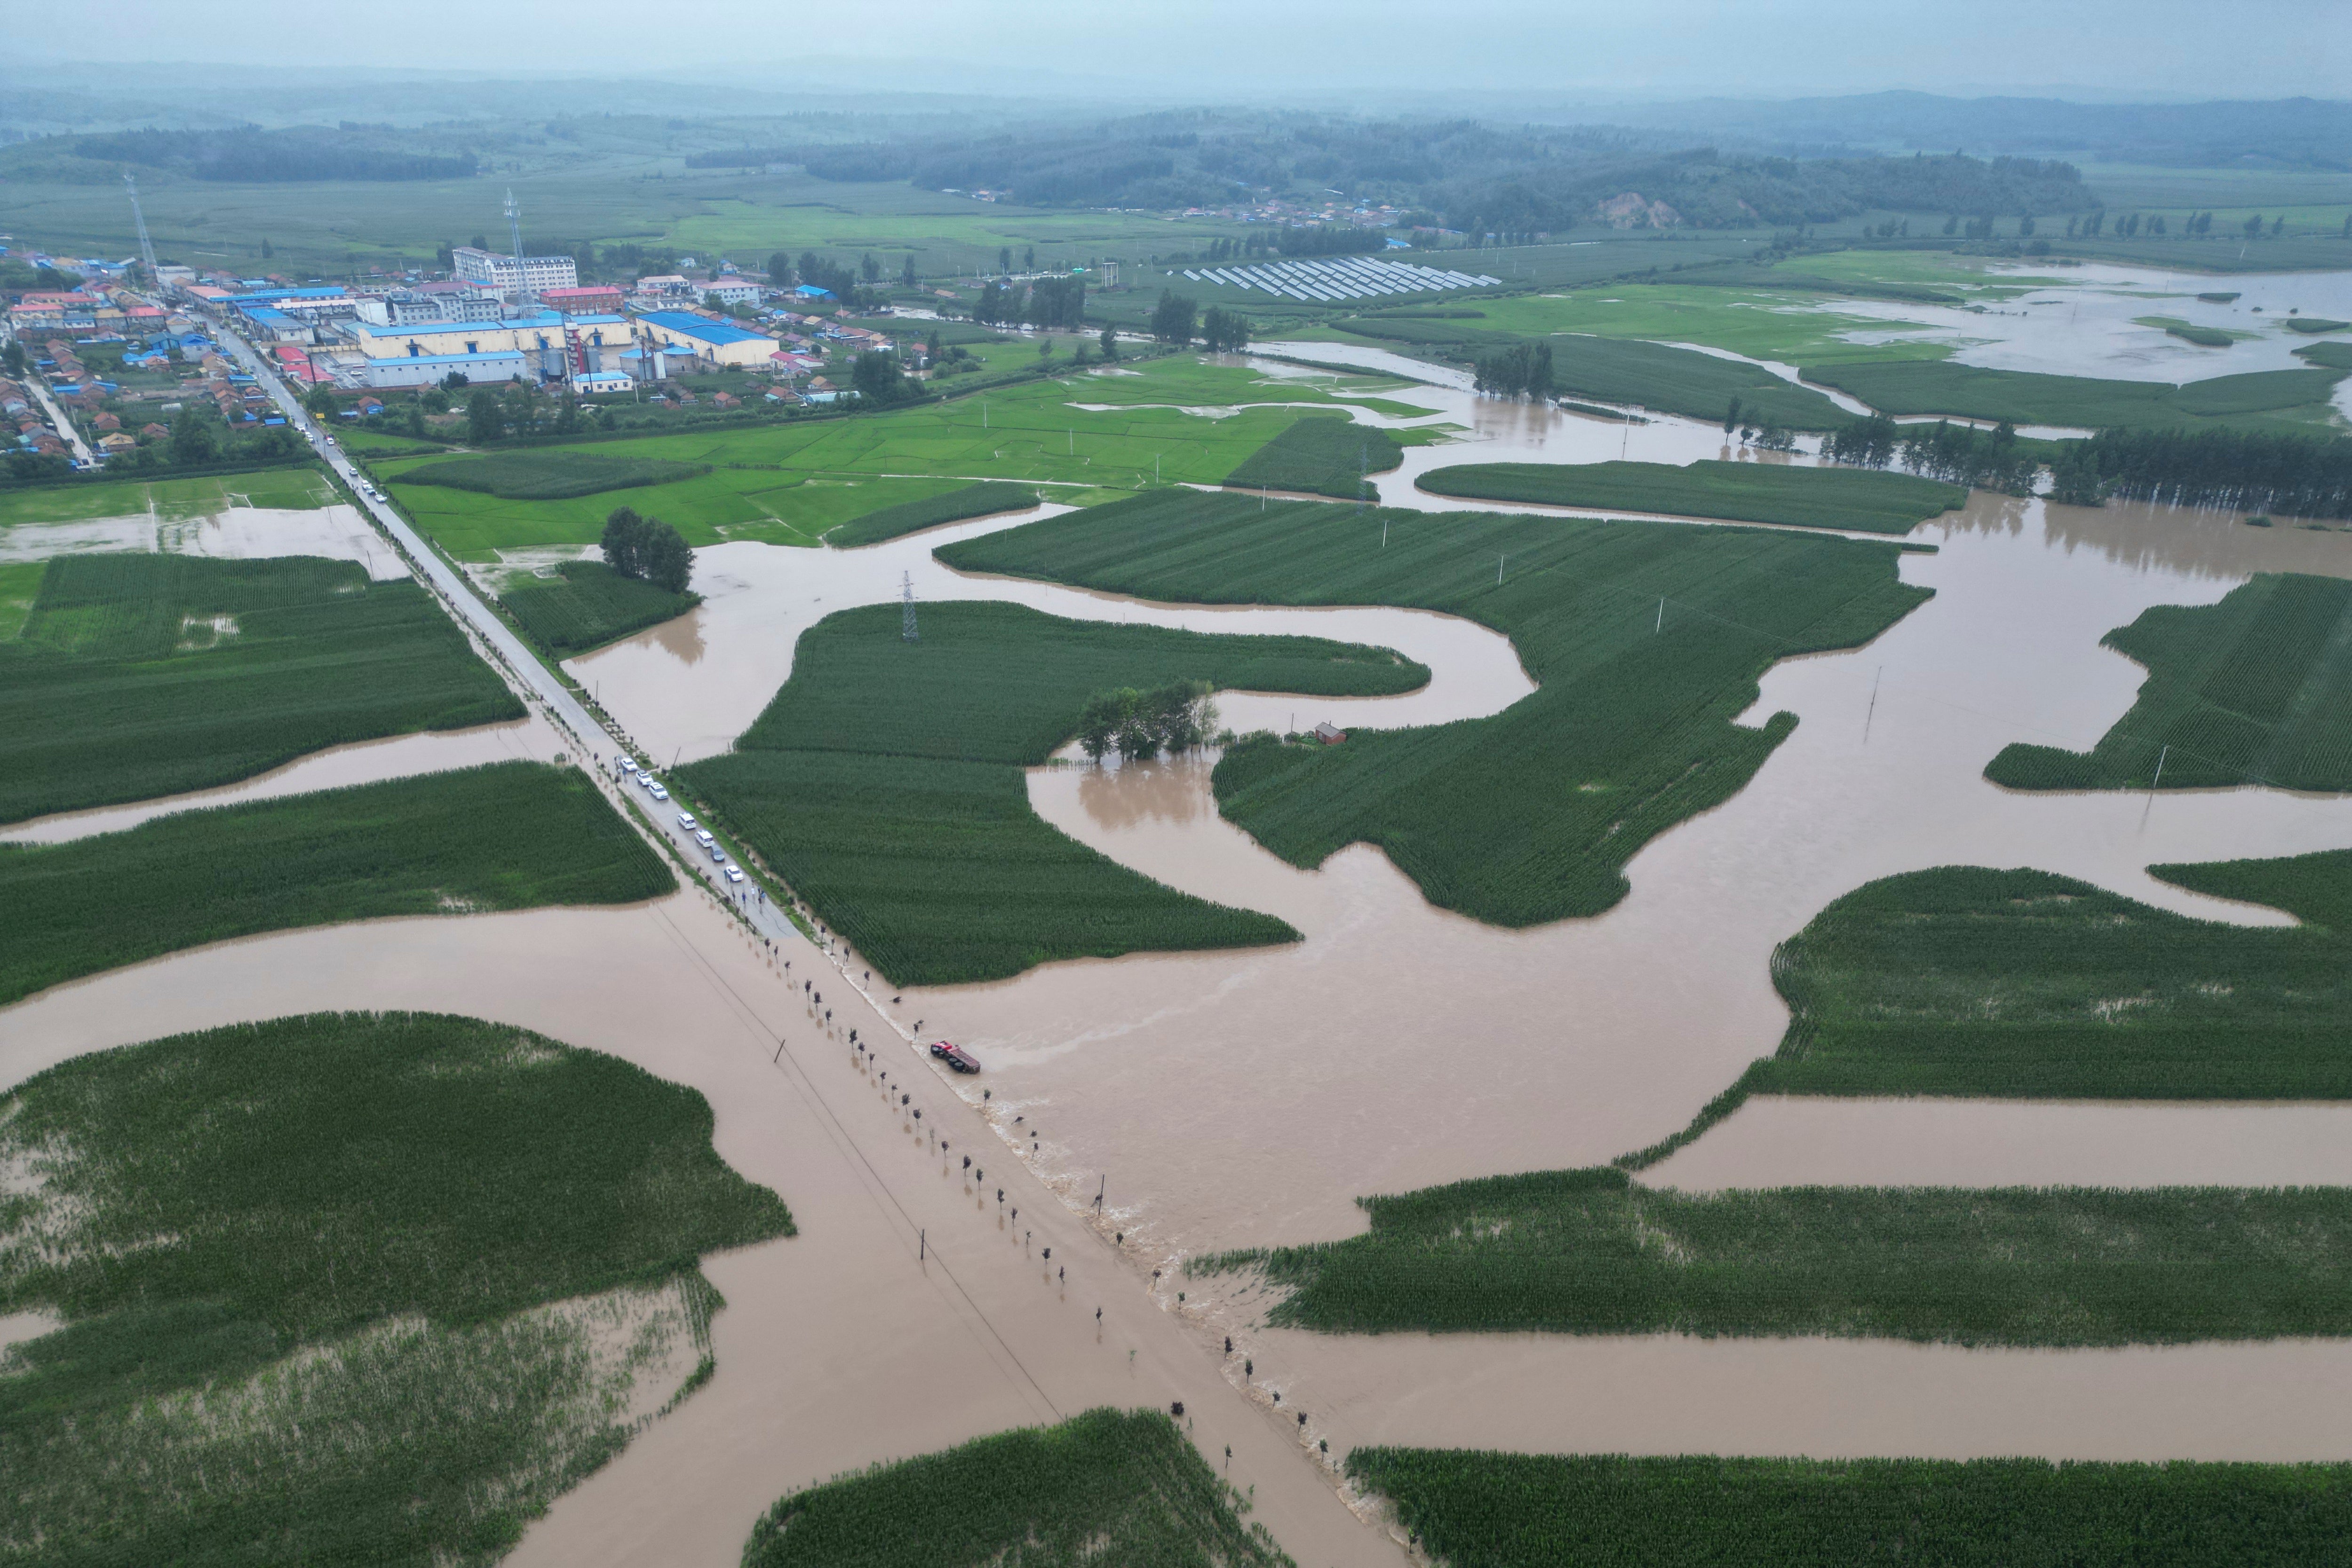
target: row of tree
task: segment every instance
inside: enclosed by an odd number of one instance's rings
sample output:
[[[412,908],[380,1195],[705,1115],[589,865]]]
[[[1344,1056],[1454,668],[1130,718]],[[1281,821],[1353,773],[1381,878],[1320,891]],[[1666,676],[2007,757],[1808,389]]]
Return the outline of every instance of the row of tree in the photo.
[[[1098,762],[1113,749],[1129,760],[1148,760],[1162,752],[1180,752],[1204,744],[1218,721],[1209,683],[1180,680],[1146,691],[1126,687],[1097,694],[1089,700],[1081,712],[1077,739],[1087,756]]]
[[[2071,446],[2084,471],[2078,489],[2094,485],[2087,505],[2108,494],[2175,505],[2220,507],[2314,518],[2352,518],[2352,438],[2221,431],[2110,429]]]
[[[1545,342],[1522,342],[1479,355],[1475,362],[1474,386],[1477,392],[1504,396],[1526,395],[1538,399],[1549,398],[1554,391],[1554,370],[1551,346]]]
[[[1086,289],[1084,278],[1076,276],[1037,278],[1029,283],[988,281],[974,306],[974,320],[985,325],[1028,324],[1045,328],[1076,329],[1084,324]]]
[[[644,517],[625,505],[610,512],[602,533],[601,547],[604,562],[620,575],[643,580],[673,594],[685,594],[691,578],[695,556],[676,528],[659,519]]]
[[[2004,421],[1990,432],[1947,421],[1903,426],[1885,415],[1873,415],[1851,422],[1824,437],[1822,454],[1836,463],[1883,469],[1897,463],[1908,471],[1949,482],[2020,496],[2030,496],[2041,466],[2041,457],[2021,446],[2014,426]]]

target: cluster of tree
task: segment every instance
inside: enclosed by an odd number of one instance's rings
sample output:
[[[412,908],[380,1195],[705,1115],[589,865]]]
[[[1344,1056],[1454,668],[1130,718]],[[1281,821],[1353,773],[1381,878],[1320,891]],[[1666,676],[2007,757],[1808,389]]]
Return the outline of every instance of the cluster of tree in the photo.
[[[485,385],[469,393],[467,402],[468,444],[482,445],[508,438],[550,434],[571,434],[582,428],[582,416],[578,402],[567,394],[551,395],[535,383],[517,378],[499,386]]]
[[[640,579],[674,594],[685,594],[690,582],[695,556],[675,527],[657,519],[644,517],[625,505],[609,513],[600,541],[604,562],[621,575]]]
[[[1552,349],[1548,342],[1522,342],[1479,355],[1475,361],[1474,385],[1477,392],[1503,396],[1527,395],[1539,400],[1550,397],[1555,387]]]
[[[886,406],[919,394],[919,384],[904,374],[898,354],[888,350],[862,351],[852,362],[851,388],[866,406]]]
[[[1204,744],[1218,720],[1209,683],[1178,680],[1148,691],[1122,688],[1095,695],[1087,701],[1081,714],[1076,738],[1088,756],[1097,762],[1113,749],[1128,760],[1145,760],[1165,752],[1179,752]]]
[[[775,278],[776,265],[782,255],[770,258],[770,275],[779,288],[791,288],[796,283],[826,289],[844,304],[860,303],[866,296],[861,286],[859,272],[847,265],[811,250],[804,250],[784,278]],[[873,281],[879,278],[879,265],[869,256],[865,259],[873,265]]]
[[[2068,455],[2078,459],[2076,498],[2081,504],[2095,504],[2107,494],[2178,505],[2219,507],[2315,518],[2352,517],[2352,438],[2269,435],[2228,431],[2111,429],[2070,446]]]
[[[1041,277],[1028,283],[988,281],[974,307],[974,320],[985,325],[1029,324],[1046,328],[1076,329],[1084,325],[1086,286],[1082,276]]]
[[[15,258],[0,258],[0,290],[17,292],[28,290],[51,291],[69,291],[79,287],[83,279],[79,275],[64,271],[45,263],[37,266]]]
[[[79,138],[74,150],[82,158],[163,169],[196,180],[254,183],[327,181],[408,181],[470,178],[478,172],[478,161],[473,153],[431,153],[385,144],[389,138],[372,131],[345,132],[309,126],[269,132],[249,127],[225,131],[132,131]]]
[[[1723,425],[1726,437],[1737,436],[1741,443],[1767,451],[1789,452],[1796,449],[1795,433],[1768,416],[1760,421],[1750,419],[1740,397],[1734,396],[1729,399]]]
[[[1199,331],[1202,345],[1213,353],[1234,353],[1245,348],[1251,340],[1252,329],[1249,320],[1239,312],[1218,307],[1210,307],[1201,318]]]
[[[1902,426],[1885,415],[1874,415],[1851,422],[1825,437],[1822,452],[1833,461],[1853,466],[1884,468],[1897,463],[1909,471],[1948,482],[2029,497],[2041,465],[2039,458],[2021,447],[2013,424],[2004,421],[1990,432],[1946,421]]]
[[[1155,341],[1181,347],[1189,345],[1196,334],[1196,304],[1192,298],[1164,289],[1150,320],[1150,331]]]
[[[1386,237],[1382,230],[1349,226],[1285,226],[1274,231],[1275,247],[1284,257],[1318,257],[1372,253],[1386,248]]]

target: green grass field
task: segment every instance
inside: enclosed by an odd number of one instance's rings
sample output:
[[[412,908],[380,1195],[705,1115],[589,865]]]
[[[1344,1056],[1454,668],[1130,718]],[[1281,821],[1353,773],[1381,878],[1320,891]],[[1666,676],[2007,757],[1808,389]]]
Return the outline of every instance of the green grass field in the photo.
[[[633,832],[578,771],[517,762],[160,816],[128,830],[41,847],[0,846],[0,1005],[72,978],[237,936],[364,919],[509,910],[555,904],[619,904],[660,896],[677,886],[667,864]]]
[[[1834,901],[1776,952],[1772,973],[1792,1017],[1780,1048],[1743,1078],[1744,1092],[1813,1095],[1911,1095],[2133,1100],[2352,1100],[2352,1058],[2344,1051],[2342,1020],[2352,999],[2352,850],[2282,859],[2153,868],[2162,879],[2240,900],[2289,910],[2308,923],[2297,928],[2250,928],[2190,919],[2049,872],[1951,867],[1882,879]]]
[[[1370,497],[1375,488],[1364,482],[1364,476],[1392,471],[1402,464],[1402,449],[1387,431],[1332,416],[1300,419],[1277,435],[1225,478],[1225,486],[1318,494],[1350,500]]]
[[[2340,1464],[2103,1463],[2010,1458],[1968,1460],[1658,1458],[1358,1447],[1348,1456],[1347,1472],[1361,1488],[1387,1498],[1430,1558],[1461,1568],[1681,1568],[1702,1562],[1715,1568],[1993,1568],[2063,1563],[2071,1568],[2210,1568],[2326,1562],[2352,1529],[2352,1467]]]
[[[1848,363],[1805,367],[1804,379],[1838,388],[1890,415],[1948,416],[2082,428],[2134,427],[2195,427],[2210,423],[2272,433],[2309,435],[2334,428],[2329,400],[2343,373],[2323,369],[2275,370],[2208,378],[2176,387],[2168,384],[2044,374],[1932,362]]]
[[[16,523],[68,521],[152,514],[167,521],[187,521],[214,516],[239,505],[302,510],[334,504],[339,499],[319,468],[289,467],[232,475],[157,479],[121,479],[0,490],[0,529]]]
[[[1618,509],[1789,525],[1897,534],[1968,501],[1965,488],[1907,475],[1860,468],[1703,460],[1685,466],[1643,462],[1606,462],[1576,466],[1519,463],[1459,465],[1423,474],[1417,487],[1441,495],[1600,509]]]
[[[600,561],[574,561],[559,565],[556,578],[528,577],[510,584],[499,599],[528,634],[559,657],[569,658],[683,615],[702,602],[698,594],[674,594],[642,579],[625,576]]]
[[[2134,705],[2086,754],[2019,742],[2004,748],[1984,770],[1992,783],[2017,789],[2220,788],[2251,784],[2335,792],[2352,787],[2352,582],[2299,574],[2262,574],[2210,606],[2154,605],[2102,641],[2149,669]]]
[[[1206,1272],[1255,1265],[1289,1291],[1267,1314],[1268,1324],[1337,1332],[1439,1331],[1867,1337],[1978,1345],[2111,1345],[2352,1334],[2352,1188],[1749,1188],[1695,1195],[1641,1187],[1615,1167],[1500,1176],[1360,1201],[1371,1218],[1368,1232],[1343,1241],[1213,1258],[1195,1267]]]
[[[560,462],[575,451],[610,458],[665,460],[707,466],[696,479],[629,491],[629,505],[670,522],[695,546],[745,540],[813,544],[831,530],[883,508],[932,500],[977,479],[1129,490],[1175,483],[1216,484],[1307,409],[1346,403],[1328,384],[1270,378],[1247,366],[1205,364],[1193,356],[1167,356],[1106,374],[1076,373],[902,410],[859,416],[535,449],[534,455]],[[490,561],[499,549],[595,542],[612,502],[604,497],[524,502],[406,482],[410,462],[378,465],[415,521],[460,560]],[[1240,408],[1240,412],[1212,418],[1186,408]]]
[[[898,606],[880,604],[835,614],[801,637],[791,679],[730,753],[685,766],[673,776],[895,984],[941,984],[1000,978],[1050,960],[1130,952],[1259,945],[1297,939],[1285,921],[1181,894],[1062,836],[1030,809],[1022,768],[1040,764],[1076,732],[1085,701],[1098,691],[1186,679],[1240,689],[1333,695],[1396,693],[1425,684],[1429,672],[1384,650],[1308,638],[1226,636],[1065,620],[1011,605],[952,602],[923,605],[919,642],[902,641]]]
[[[947,546],[937,553],[950,564],[1174,602],[1401,605],[1461,615],[1508,636],[1540,689],[1494,718],[1388,731],[1359,731],[1341,747],[1252,747],[1228,753],[1215,773],[1220,809],[1283,858],[1311,868],[1353,841],[1377,843],[1433,902],[1499,925],[1522,926],[1606,910],[1626,893],[1622,865],[1659,832],[1735,795],[1795,723],[1788,714],[1749,730],[1730,721],[1757,699],[1759,676],[1779,658],[1866,642],[1928,595],[1896,580],[1896,545],[1787,532],[1469,513],[1434,514],[1292,501],[1263,510],[1254,497],[1187,493],[1141,498]]]
[[[584,449],[552,452],[525,450],[446,460],[404,468],[402,482],[413,486],[435,486],[477,492],[509,500],[570,500],[614,490],[673,484],[699,477],[709,471],[706,465],[656,459],[636,455],[611,457]]]
[[[1948,338],[1861,344],[1848,341],[1844,333],[1893,331],[1921,325],[1839,311],[1832,290],[1878,291],[1861,280],[1810,274],[1810,257],[1791,261],[1784,269],[1744,268],[1724,274],[1730,286],[1685,283],[1633,283],[1555,295],[1526,295],[1481,302],[1485,329],[1528,338],[1558,333],[1701,344],[1784,363],[1947,357],[1955,346]],[[1928,296],[1945,291],[1919,289]]]
[[[877,543],[929,528],[983,516],[1032,508],[1039,503],[1039,492],[1026,486],[985,482],[969,485],[929,499],[886,507],[851,520],[826,533],[825,542],[836,547],[851,548]]]
[[[346,1014],[275,1019],[80,1056],[17,1085],[0,1111],[0,1160],[40,1177],[8,1198],[10,1234],[0,1245],[0,1311],[48,1309],[68,1326],[0,1355],[0,1453],[12,1557],[50,1563],[319,1562],[386,1565],[494,1562],[549,1503],[629,1441],[628,1395],[677,1352],[703,1351],[716,1294],[695,1270],[698,1254],[793,1234],[784,1204],[725,1166],[711,1147],[712,1113],[702,1097],[620,1061],[506,1026],[447,1016]]]
[[[848,1475],[784,1496],[755,1527],[743,1552],[744,1568],[992,1568],[1000,1565],[1120,1564],[1120,1568],[1291,1568],[1263,1526],[1244,1522],[1249,1504],[1213,1469],[1166,1415],[1099,1408],[1045,1428],[1026,1428],[982,1437],[950,1449]]]
[[[0,775],[0,822],[231,784],[326,747],[414,731],[453,729],[523,716],[523,709],[421,587],[410,581],[372,582],[358,563],[299,557],[227,561],[156,554],[85,554],[49,561],[33,607],[15,639],[0,645],[0,727],[11,735],[12,767]]]

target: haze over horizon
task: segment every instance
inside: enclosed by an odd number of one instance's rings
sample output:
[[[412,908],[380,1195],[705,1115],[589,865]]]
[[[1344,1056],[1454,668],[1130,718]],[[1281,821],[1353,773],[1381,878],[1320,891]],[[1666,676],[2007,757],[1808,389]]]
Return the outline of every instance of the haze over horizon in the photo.
[[[2095,0],[2055,9],[2011,0],[1959,9],[1924,1],[1773,0],[1732,9],[1697,0],[1666,0],[1636,11],[1580,2],[1532,13],[1513,0],[1474,0],[1438,10],[1397,0],[1286,0],[1272,5],[1221,0],[1117,12],[1046,0],[983,11],[923,1],[886,10],[835,12],[814,36],[779,29],[772,9],[740,0],[709,0],[691,28],[646,26],[643,11],[611,0],[582,0],[556,30],[538,12],[417,0],[394,29],[374,16],[265,0],[205,18],[194,33],[185,9],[156,0],[124,0],[113,15],[150,59],[231,61],[264,68],[364,67],[522,75],[674,76],[682,70],[723,90],[771,72],[805,69],[812,58],[864,63],[888,75],[872,89],[1082,95],[1086,86],[1158,88],[1155,98],[1245,93],[1536,91],[1549,100],[1836,96],[1902,89],[1965,96],[2055,96],[2112,100],[2338,96],[2352,68],[2352,32],[2327,0],[2249,0],[2230,11],[2231,37],[2273,38],[2280,47],[2184,51],[2178,38],[2214,26],[2212,9],[2177,0]],[[18,63],[87,59],[87,26],[69,13],[28,11],[12,24]]]

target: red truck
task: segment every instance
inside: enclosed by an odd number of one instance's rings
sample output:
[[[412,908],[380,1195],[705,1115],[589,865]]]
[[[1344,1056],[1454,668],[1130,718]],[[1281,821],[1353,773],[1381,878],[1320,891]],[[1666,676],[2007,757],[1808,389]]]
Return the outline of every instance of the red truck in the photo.
[[[980,1064],[961,1048],[948,1041],[940,1040],[932,1043],[929,1048],[931,1055],[950,1066],[954,1071],[963,1074],[977,1074],[980,1070]]]

